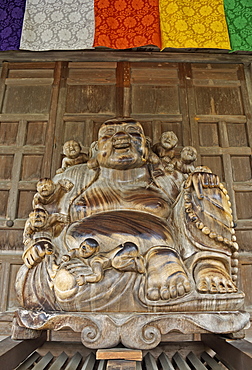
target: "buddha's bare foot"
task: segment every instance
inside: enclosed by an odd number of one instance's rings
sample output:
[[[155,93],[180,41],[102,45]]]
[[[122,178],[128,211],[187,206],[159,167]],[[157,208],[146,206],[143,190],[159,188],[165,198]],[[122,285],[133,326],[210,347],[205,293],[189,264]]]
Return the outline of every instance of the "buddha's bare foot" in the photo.
[[[169,300],[184,296],[186,294],[191,291],[191,286],[189,280],[182,264],[176,252],[168,247],[153,247],[148,253],[146,257],[147,261],[146,291],[147,298],[152,301],[163,300]]]
[[[197,290],[201,293],[209,293],[213,294],[220,293],[224,294],[225,293],[232,293],[237,292],[237,288],[233,282],[224,265],[221,261],[215,260],[200,260],[198,264],[195,269],[194,274]]]

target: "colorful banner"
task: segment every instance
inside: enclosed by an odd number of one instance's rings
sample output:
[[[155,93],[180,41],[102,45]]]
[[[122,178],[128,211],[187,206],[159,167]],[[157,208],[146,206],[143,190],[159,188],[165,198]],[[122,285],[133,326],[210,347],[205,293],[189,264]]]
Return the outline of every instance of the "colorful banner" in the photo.
[[[252,0],[73,0],[0,0],[0,51],[21,49],[30,51],[91,49],[95,47],[106,47],[114,49],[127,49],[150,45],[155,45],[162,50],[166,48],[193,49],[197,48],[208,49],[222,49],[234,51],[252,51]]]
[[[229,39],[222,0],[160,0],[160,20],[162,39],[162,49],[169,47],[174,48],[207,48],[230,49]]]
[[[224,4],[229,33],[232,51],[237,51],[241,50],[246,51],[252,51],[252,0],[224,0]]]
[[[93,47],[94,31],[94,11],[93,0],[27,0],[21,40],[20,49],[25,49],[33,51],[59,50],[89,49]]]
[[[103,46],[116,49],[124,49],[137,47],[147,45],[154,45],[161,47],[159,19],[159,7],[158,0],[95,0],[95,35],[94,46]]]
[[[1,0],[0,5],[0,51],[11,50],[15,50],[19,49],[21,33],[22,27],[26,0]]]

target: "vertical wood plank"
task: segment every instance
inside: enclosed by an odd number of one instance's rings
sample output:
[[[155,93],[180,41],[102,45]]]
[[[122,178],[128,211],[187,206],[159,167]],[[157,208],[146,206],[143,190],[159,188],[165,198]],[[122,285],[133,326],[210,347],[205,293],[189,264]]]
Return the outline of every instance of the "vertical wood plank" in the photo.
[[[64,128],[64,123],[63,119],[65,111],[67,91],[67,85],[66,81],[68,76],[68,62],[63,62],[61,66],[61,73],[59,85],[59,92],[57,109],[56,120],[56,124],[53,142],[52,162],[51,169],[51,178],[55,175],[56,170],[60,167],[60,163],[59,159],[62,148],[61,143],[63,142]]]
[[[237,218],[236,206],[235,195],[233,187],[233,183],[232,168],[230,154],[226,152],[227,153],[223,153],[223,162],[224,176],[226,184],[226,187],[228,191],[232,205],[233,213],[234,220],[238,219]],[[219,131],[220,143],[221,147],[225,148],[229,148],[229,143],[227,130],[227,126],[226,122],[222,121],[218,123]]]
[[[131,76],[130,63],[128,62],[123,62],[123,87],[124,85],[123,94],[124,94],[123,99],[123,116],[127,116],[126,117],[131,115],[131,110],[130,91],[130,82]]]
[[[7,309],[8,296],[10,287],[9,285],[10,275],[10,262],[6,261],[2,261],[1,276],[0,286],[1,302],[0,306],[1,312],[5,312]]]
[[[188,104],[189,104],[188,100],[188,96],[191,94],[187,94],[187,81],[192,78],[191,77],[191,71],[188,64],[186,63],[180,63],[178,64],[179,74],[179,82],[180,80],[179,93],[180,102],[182,117],[182,126],[183,140],[183,144],[184,146],[188,145],[192,145],[192,141],[190,131],[190,120]],[[189,90],[193,90],[192,89],[189,83],[188,86]]]
[[[17,215],[18,195],[18,187],[20,178],[22,162],[22,157],[23,147],[25,143],[26,131],[27,125],[27,121],[22,119],[19,123],[16,144],[16,151],[14,157],[13,166],[12,171],[11,186],[9,193],[9,197],[7,209],[7,219],[11,220],[15,220],[15,219]]]
[[[185,87],[186,85],[187,95],[188,106],[189,126],[189,130],[191,130],[187,133],[189,141],[183,145],[191,145],[196,148],[198,154],[196,164],[201,164],[201,156],[199,143],[198,126],[196,107],[196,105],[195,107],[196,101],[195,90],[193,84],[193,79],[192,68],[191,64],[187,63],[185,63],[184,69]]]
[[[6,62],[4,62],[2,66],[1,76],[0,81],[0,112],[2,112],[3,102],[4,95],[6,86],[5,83],[5,81],[8,75],[8,67],[10,65]]]
[[[130,63],[128,62],[118,62],[117,64],[116,75],[116,113],[117,116],[130,116],[130,82]]]
[[[60,82],[62,67],[62,62],[56,62],[55,66],[54,77],[54,81],[52,87],[51,99],[51,103],[49,115],[49,119],[47,129],[46,136],[47,140],[46,144],[42,170],[41,177],[50,177],[52,163],[54,140],[54,135],[56,123],[57,110],[58,106],[59,94]]]
[[[243,65],[239,65],[238,74],[239,77],[241,82],[241,89],[244,107],[245,112],[247,119],[247,131],[248,135],[249,145],[252,149],[252,64],[251,62],[250,67],[251,68],[248,67],[243,70]]]

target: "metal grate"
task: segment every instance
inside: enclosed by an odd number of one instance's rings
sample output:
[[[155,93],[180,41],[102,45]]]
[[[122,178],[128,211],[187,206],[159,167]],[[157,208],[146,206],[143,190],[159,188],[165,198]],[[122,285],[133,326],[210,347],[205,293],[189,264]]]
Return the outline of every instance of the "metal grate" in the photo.
[[[226,365],[216,356],[212,357],[206,352],[204,352],[198,357],[191,351],[184,359],[178,351],[169,359],[167,355],[163,352],[156,360],[149,351],[145,356],[142,362],[137,362],[136,370],[210,370],[208,369],[217,370],[225,370],[223,369],[233,370],[233,368]],[[105,370],[107,362],[104,360],[96,360],[94,353],[90,353],[85,359],[79,352],[75,352],[74,356],[70,357],[63,351],[59,356],[53,356],[50,351],[46,355],[42,356],[36,351],[19,365],[15,370],[92,370]]]

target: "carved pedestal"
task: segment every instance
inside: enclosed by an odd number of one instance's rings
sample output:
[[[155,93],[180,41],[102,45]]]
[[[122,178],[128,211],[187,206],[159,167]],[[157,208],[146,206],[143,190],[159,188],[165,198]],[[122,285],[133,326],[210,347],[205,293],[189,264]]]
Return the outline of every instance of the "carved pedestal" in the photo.
[[[72,313],[52,312],[50,313],[41,311],[35,312],[20,309],[17,314],[17,319],[16,324],[22,327],[35,329],[35,334],[39,330],[49,330],[47,329],[59,330],[67,327],[76,332],[80,332],[80,337],[82,342],[86,347],[95,349],[102,348],[111,348],[121,343],[126,347],[140,349],[150,349],[155,347],[164,339],[166,334],[176,331],[184,334],[201,333],[213,333],[224,334],[239,331],[248,325],[249,321],[249,313],[239,311],[229,312],[218,312],[164,313],[151,314],[141,313]]]

